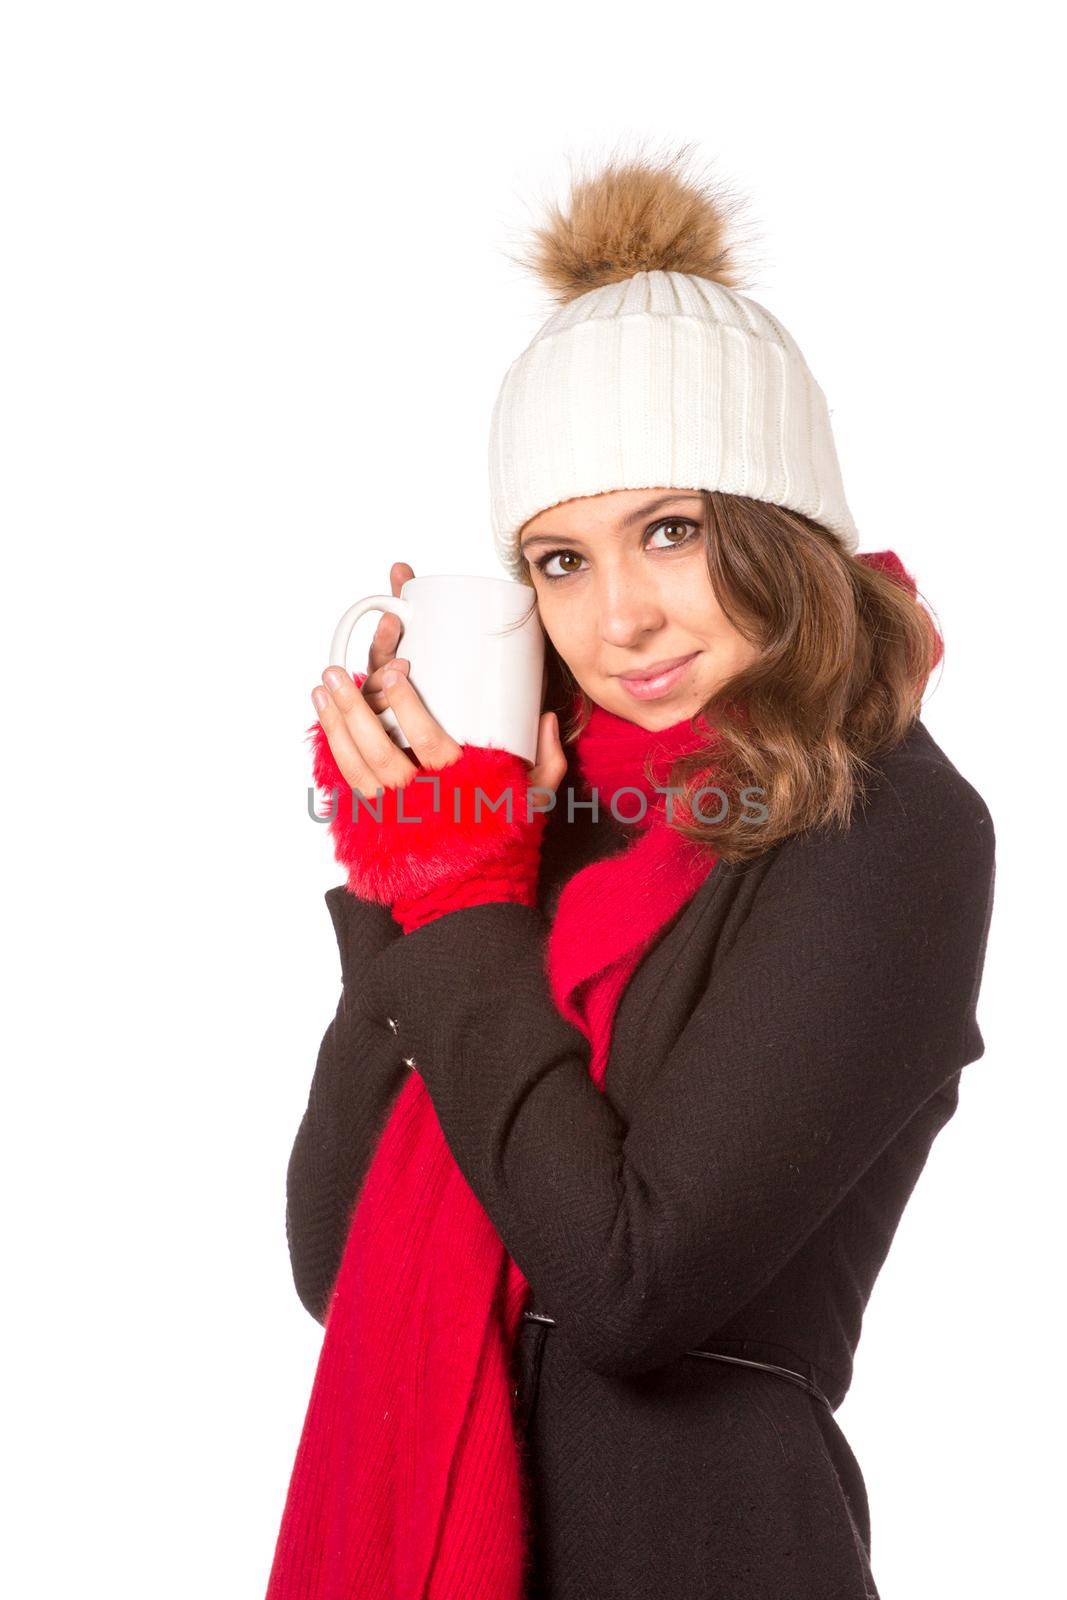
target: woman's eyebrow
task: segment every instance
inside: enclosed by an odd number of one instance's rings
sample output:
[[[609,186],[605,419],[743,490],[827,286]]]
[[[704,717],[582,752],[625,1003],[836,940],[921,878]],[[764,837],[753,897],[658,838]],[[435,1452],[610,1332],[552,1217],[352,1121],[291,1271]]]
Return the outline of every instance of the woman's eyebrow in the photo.
[[[652,514],[658,509],[686,498],[685,491],[677,494],[665,496],[638,507],[621,519],[620,526],[628,526]],[[521,548],[524,552],[528,548],[540,543],[581,543],[580,535],[544,533],[531,536],[522,542]],[[691,500],[696,496],[688,496]]]
[[[621,519],[622,525],[627,526],[653,513],[662,507],[687,498],[692,500],[700,497],[682,491],[677,493],[661,497],[636,509]]]

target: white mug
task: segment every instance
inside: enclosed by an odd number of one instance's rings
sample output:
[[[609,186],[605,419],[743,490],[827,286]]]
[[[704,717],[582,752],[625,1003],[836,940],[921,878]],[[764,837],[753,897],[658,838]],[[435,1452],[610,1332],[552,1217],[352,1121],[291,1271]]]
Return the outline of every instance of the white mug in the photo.
[[[392,612],[402,620],[403,636],[397,652],[410,662],[408,677],[431,714],[458,743],[505,748],[534,765],[542,703],[544,637],[533,589],[513,580],[485,576],[433,575],[415,577],[404,582],[399,595],[371,595],[351,605],[338,623],[331,646],[330,664],[347,669],[348,646],[356,622],[368,611]],[[409,750],[412,745],[392,710],[387,707],[378,717],[397,742]]]

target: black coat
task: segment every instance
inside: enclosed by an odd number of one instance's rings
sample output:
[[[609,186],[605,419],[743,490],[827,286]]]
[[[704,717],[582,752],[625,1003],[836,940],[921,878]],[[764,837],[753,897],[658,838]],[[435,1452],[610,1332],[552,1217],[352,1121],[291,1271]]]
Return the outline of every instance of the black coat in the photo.
[[[423,1077],[454,1157],[531,1286],[531,1309],[555,1322],[524,1321],[515,1349],[516,1415],[535,1493],[536,1565],[529,1594],[557,1600],[757,1600],[862,1600],[873,1595],[868,1506],[861,1471],[832,1413],[848,1391],[864,1307],[935,1136],[955,1111],[961,1070],[985,1051],[975,1015],[994,891],[994,829],[985,803],[919,723],[878,768],[868,799],[849,828],[792,837],[745,866],[719,864],[642,960],[619,1004],[603,1095],[588,1076],[588,1042],[553,1006],[543,965],[547,923],[564,882],[581,864],[620,847],[625,835],[606,810],[599,821],[566,822],[566,778],[546,831],[539,908],[500,904],[461,909],[403,936],[384,909],[356,900],[342,885],[325,895],[339,938],[344,988],[337,1014],[322,1043],[309,1102],[289,1163],[287,1233],[301,1301],[321,1321],[359,1184],[411,1058]],[[685,1353],[699,1346],[789,1368],[813,1381],[830,1406],[783,1376]]]

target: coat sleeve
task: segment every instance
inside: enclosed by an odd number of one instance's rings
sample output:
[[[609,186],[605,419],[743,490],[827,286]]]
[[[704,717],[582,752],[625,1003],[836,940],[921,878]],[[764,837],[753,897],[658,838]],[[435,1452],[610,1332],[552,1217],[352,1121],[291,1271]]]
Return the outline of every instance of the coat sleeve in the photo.
[[[307,1104],[288,1162],[286,1185],[286,1234],[295,1286],[302,1305],[322,1324],[340,1264],[352,1210],[379,1137],[408,1071],[397,1037],[384,1021],[370,1017],[354,1003],[369,961],[401,934],[387,908],[357,899],[343,885],[325,894],[341,956],[342,988],[335,1015],[321,1040]]]
[[[504,904],[460,909],[407,935],[375,959],[363,999],[397,1019],[401,1043],[425,1081],[451,1152],[537,1298],[584,1364],[604,1373],[633,1374],[655,1369],[711,1336],[775,1276],[927,1099],[985,1048],[974,1017],[993,896],[995,833],[982,797],[949,765],[910,759],[877,791],[864,818],[845,829],[789,839],[770,866],[729,951],[719,953],[702,997],[627,1124],[589,1077],[589,1044],[554,1007],[543,966],[545,919],[533,908]]]

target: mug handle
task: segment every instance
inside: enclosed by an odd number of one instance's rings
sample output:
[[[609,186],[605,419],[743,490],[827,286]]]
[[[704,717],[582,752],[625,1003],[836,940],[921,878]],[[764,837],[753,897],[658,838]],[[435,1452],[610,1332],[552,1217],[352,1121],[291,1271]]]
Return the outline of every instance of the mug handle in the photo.
[[[398,616],[405,627],[410,623],[412,609],[411,602],[402,597],[391,595],[373,595],[356,602],[344,614],[337,625],[331,645],[330,664],[347,670],[347,655],[351,634],[357,621],[367,612],[373,610],[392,613]]]

